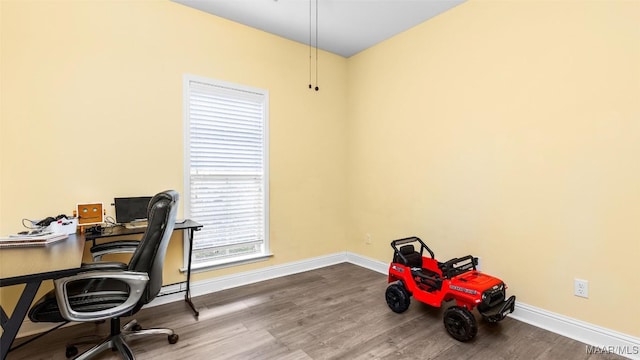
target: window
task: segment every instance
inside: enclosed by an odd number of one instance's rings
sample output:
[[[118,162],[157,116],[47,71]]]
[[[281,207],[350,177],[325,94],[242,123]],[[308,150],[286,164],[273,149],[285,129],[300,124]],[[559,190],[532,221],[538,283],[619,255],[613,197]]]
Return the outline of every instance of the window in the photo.
[[[228,263],[247,261],[268,256],[268,91],[192,76],[186,74],[184,79],[185,139],[185,216],[203,224],[203,229],[195,233],[192,252],[192,267],[196,269]],[[185,241],[185,259],[188,254],[188,242]]]

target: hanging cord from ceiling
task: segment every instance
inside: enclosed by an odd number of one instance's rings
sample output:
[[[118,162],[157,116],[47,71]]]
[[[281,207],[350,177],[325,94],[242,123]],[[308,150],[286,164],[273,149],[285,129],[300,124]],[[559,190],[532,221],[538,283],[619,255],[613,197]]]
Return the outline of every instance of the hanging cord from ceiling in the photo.
[[[319,91],[318,80],[318,51],[318,0],[315,0],[316,10],[316,19],[315,26],[316,24],[315,38],[316,36],[315,47],[316,67],[316,72],[315,83],[316,81],[315,91]]]
[[[309,89],[312,89],[312,9],[311,2],[314,0],[309,0],[309,53],[309,86],[308,84]]]
[[[312,32],[313,28],[312,19],[313,18],[312,3],[314,0],[309,0],[309,85],[309,89],[314,89],[319,92],[318,79],[318,0],[315,0],[315,63],[315,88],[312,85],[312,72],[313,67],[312,60]]]

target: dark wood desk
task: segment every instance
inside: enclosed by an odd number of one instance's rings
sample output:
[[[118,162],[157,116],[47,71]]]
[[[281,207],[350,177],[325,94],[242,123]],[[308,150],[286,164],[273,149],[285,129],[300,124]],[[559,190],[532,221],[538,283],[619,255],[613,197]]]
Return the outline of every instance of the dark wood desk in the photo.
[[[31,247],[0,248],[0,288],[13,285],[26,284],[12,313],[8,316],[0,303],[0,321],[3,331],[0,341],[0,359],[5,359],[34,299],[39,288],[43,281],[55,279],[76,274],[80,271],[85,242],[84,236],[72,234],[64,240],[43,246]]]
[[[96,240],[112,237],[138,234],[142,234],[147,229],[143,227],[131,229],[128,229],[122,226],[116,226],[105,228],[99,233],[86,234],[84,238],[88,241],[91,240],[94,247],[96,244]],[[204,226],[193,220],[188,219],[186,220],[175,223],[174,231],[179,230],[187,231],[189,242],[189,250],[192,249],[194,232],[199,230]],[[199,311],[192,302],[190,290],[191,265],[192,261],[192,252],[189,251],[188,257],[187,274],[185,297],[185,301],[190,306],[196,317],[199,317]]]

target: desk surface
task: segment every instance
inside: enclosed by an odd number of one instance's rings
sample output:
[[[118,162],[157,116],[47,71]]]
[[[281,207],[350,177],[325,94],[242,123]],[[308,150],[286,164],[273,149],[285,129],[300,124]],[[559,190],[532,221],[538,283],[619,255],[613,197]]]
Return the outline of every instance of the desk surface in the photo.
[[[146,227],[135,228],[133,229],[128,229],[122,226],[114,226],[105,228],[99,233],[85,234],[86,241],[97,239],[109,237],[121,236],[126,235],[140,234],[145,233]],[[181,222],[176,222],[174,227],[174,231],[179,230],[191,229],[198,230],[204,226],[199,223],[192,220],[188,219]]]
[[[121,226],[117,226],[106,230],[99,234],[72,234],[66,239],[43,246],[6,248],[0,248],[0,277],[3,281],[1,285],[6,286],[8,278],[45,273],[69,269],[75,269],[81,267],[85,241],[108,237],[144,233],[146,228],[127,229]],[[175,224],[174,231],[188,229],[198,230],[203,226],[192,220],[188,220]]]
[[[0,249],[0,277],[3,281],[3,285],[10,285],[6,280],[15,277],[39,274],[68,269],[76,269],[80,267],[82,261],[85,239],[83,235],[72,234],[66,239],[43,246],[4,248]]]

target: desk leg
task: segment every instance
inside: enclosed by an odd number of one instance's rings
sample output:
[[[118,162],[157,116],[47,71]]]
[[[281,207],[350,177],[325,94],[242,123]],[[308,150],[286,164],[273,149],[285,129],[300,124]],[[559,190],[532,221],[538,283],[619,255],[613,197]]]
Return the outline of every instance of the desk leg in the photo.
[[[4,324],[7,323],[8,319],[9,319],[3,308],[0,305],[0,324],[3,329],[4,329]]]
[[[2,324],[3,332],[0,341],[0,359],[5,360],[8,353],[24,319],[28,311],[40,285],[41,281],[35,281],[26,284],[25,287],[11,316],[7,319],[3,309],[1,312],[2,314]]]
[[[190,307],[197,318],[199,316],[199,312],[193,303],[191,298],[190,287],[191,266],[192,262],[192,251],[193,243],[194,229],[189,229],[189,252],[188,259],[187,274],[186,287],[185,300]]]

